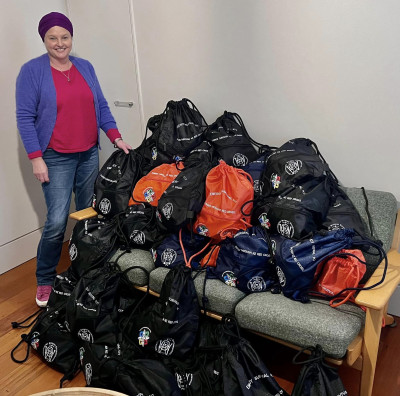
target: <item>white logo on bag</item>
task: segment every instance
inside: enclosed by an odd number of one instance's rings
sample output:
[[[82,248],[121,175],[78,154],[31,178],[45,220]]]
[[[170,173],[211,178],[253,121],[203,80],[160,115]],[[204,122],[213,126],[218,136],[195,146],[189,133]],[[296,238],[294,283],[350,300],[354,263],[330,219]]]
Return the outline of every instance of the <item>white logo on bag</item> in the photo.
[[[253,183],[253,188],[256,193],[262,193],[263,188],[264,184],[262,181],[258,180],[254,180]]]
[[[90,385],[92,377],[92,367],[90,363],[87,363],[85,366],[85,377],[87,385]]]
[[[175,374],[176,378],[176,381],[180,389],[183,390],[187,389],[191,384],[193,380],[193,374],[191,373],[185,373],[183,376],[178,373]]]
[[[155,348],[156,352],[163,355],[170,356],[173,352],[175,346],[175,342],[172,338],[168,338],[166,339],[160,340],[156,342]]]
[[[145,244],[145,236],[144,232],[137,230],[135,230],[131,233],[130,238],[135,244],[141,245]]]
[[[337,223],[335,224],[333,224],[329,225],[328,230],[330,231],[334,231],[344,229],[346,228],[341,224]]]
[[[111,208],[111,203],[109,199],[105,198],[104,198],[100,201],[99,205],[99,209],[102,214],[108,214],[110,212]]]
[[[87,341],[88,342],[93,343],[94,339],[92,333],[87,329],[80,329],[78,332],[78,337],[82,339],[83,341]]]
[[[164,250],[161,256],[161,260],[164,266],[169,266],[175,261],[177,257],[177,252],[170,248],[168,248]]]
[[[294,229],[293,225],[290,221],[286,220],[280,220],[277,225],[277,229],[278,233],[285,237],[290,238],[292,238],[294,233]]]
[[[169,220],[171,218],[173,211],[173,204],[171,203],[166,203],[162,209],[162,212],[167,220]]]
[[[254,276],[248,281],[247,286],[248,289],[254,292],[257,292],[262,291],[266,289],[266,283],[262,277],[258,276]]]
[[[235,153],[233,157],[233,165],[237,167],[242,167],[248,164],[248,159],[244,154],[240,153]]]
[[[78,253],[77,248],[75,244],[72,244],[69,249],[69,254],[71,262],[72,261],[76,259]]]
[[[45,344],[43,348],[43,355],[44,359],[48,362],[53,362],[57,355],[57,346],[53,342],[49,342]]]
[[[283,271],[282,270],[279,266],[276,266],[276,270],[279,281],[281,286],[284,287],[286,284],[286,278]]]
[[[285,163],[285,171],[290,175],[294,175],[299,172],[302,167],[302,161],[300,160],[291,160]]]

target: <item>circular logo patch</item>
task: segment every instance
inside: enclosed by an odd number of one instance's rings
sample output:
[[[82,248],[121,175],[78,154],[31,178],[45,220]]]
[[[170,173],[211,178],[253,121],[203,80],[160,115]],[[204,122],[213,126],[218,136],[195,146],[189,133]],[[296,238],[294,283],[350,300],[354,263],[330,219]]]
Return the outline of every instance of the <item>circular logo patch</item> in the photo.
[[[285,165],[285,169],[286,173],[290,175],[294,175],[298,173],[302,167],[302,161],[300,160],[289,160]]]
[[[144,245],[145,243],[145,235],[143,231],[138,230],[134,230],[131,234],[130,236],[130,240],[134,243],[140,245]]]
[[[69,252],[70,260],[73,261],[76,259],[78,252],[75,244],[72,244],[69,249]]]
[[[171,218],[173,211],[173,204],[171,203],[166,203],[162,209],[162,212],[166,219],[169,220]]]
[[[101,213],[105,215],[109,213],[111,209],[111,203],[109,199],[105,198],[104,198],[100,201],[99,205],[99,209]]]
[[[284,287],[286,284],[286,278],[284,273],[280,267],[278,266],[276,266],[277,275],[281,286]]]
[[[266,283],[262,277],[258,276],[254,276],[249,280],[247,284],[247,288],[253,292],[260,292],[265,290],[266,288]]]
[[[153,189],[150,187],[149,187],[145,189],[143,193],[145,200],[150,203],[154,201],[155,197],[155,193]]]
[[[166,248],[163,252],[161,256],[161,260],[163,264],[164,265],[168,267],[169,266],[176,260],[177,256],[177,255],[176,251],[170,248]]]
[[[290,221],[286,220],[280,220],[277,225],[277,229],[278,233],[287,238],[292,238],[294,234],[294,229],[293,225]]]
[[[233,165],[236,167],[242,167],[248,164],[248,159],[244,154],[240,153],[235,153],[233,157]]]
[[[222,275],[223,280],[225,284],[232,287],[236,287],[237,278],[233,272],[231,271],[225,271]]]

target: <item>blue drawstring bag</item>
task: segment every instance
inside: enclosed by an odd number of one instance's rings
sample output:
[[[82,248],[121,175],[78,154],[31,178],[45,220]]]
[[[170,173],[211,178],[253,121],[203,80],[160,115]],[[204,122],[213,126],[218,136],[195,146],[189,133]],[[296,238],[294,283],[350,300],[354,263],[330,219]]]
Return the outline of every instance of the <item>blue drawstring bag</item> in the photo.
[[[156,247],[151,249],[152,256],[156,267],[163,267],[172,268],[180,264],[186,264],[186,261],[191,257],[200,251],[206,246],[210,239],[207,237],[197,234],[191,233],[184,228],[183,227],[179,233],[170,234]],[[203,255],[201,253],[191,261],[191,268],[196,269],[200,266],[200,262]],[[184,248],[184,252],[182,249],[182,244]],[[180,239],[180,235],[181,233],[181,241]]]
[[[283,293],[285,296],[301,302],[309,302],[308,291],[313,280],[316,269],[319,263],[330,255],[335,253],[343,249],[347,249],[354,245],[353,237],[356,235],[353,229],[341,229],[334,231],[329,231],[319,234],[314,235],[312,238],[298,242],[278,236],[273,237],[274,244],[276,244],[275,260],[276,270]]]
[[[255,196],[261,195],[263,187],[263,183],[261,179],[261,176],[265,168],[266,162],[266,158],[271,154],[272,150],[268,150],[261,155],[255,160],[249,163],[242,168],[244,171],[251,175],[253,181],[253,185]]]
[[[220,245],[220,249],[216,263],[216,267],[208,267],[208,274],[210,278],[216,277],[231,286],[236,287],[244,293],[261,292],[270,289],[275,282],[276,277],[273,264],[270,261],[271,257],[264,231],[260,226],[254,226],[244,231],[240,231],[232,238],[226,238]]]

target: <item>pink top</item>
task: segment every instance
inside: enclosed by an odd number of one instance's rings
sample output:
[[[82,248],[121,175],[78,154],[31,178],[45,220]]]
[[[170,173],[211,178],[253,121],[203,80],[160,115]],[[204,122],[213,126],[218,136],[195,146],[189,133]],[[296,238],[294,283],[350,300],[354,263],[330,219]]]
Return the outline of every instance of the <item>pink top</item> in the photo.
[[[97,144],[98,137],[96,117],[92,92],[83,77],[79,72],[73,64],[70,70],[61,72],[51,67],[57,98],[57,117],[55,125],[48,147],[63,153],[72,153],[85,151]],[[107,135],[111,142],[121,136],[118,129],[111,129],[107,131]]]

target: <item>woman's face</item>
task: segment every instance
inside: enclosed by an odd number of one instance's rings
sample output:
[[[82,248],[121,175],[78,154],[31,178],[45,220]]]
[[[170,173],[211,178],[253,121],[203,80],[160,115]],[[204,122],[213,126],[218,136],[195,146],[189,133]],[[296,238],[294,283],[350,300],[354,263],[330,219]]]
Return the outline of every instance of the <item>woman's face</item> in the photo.
[[[72,39],[71,35],[69,31],[63,28],[58,26],[54,26],[46,32],[44,39],[44,43],[51,60],[52,59],[60,62],[67,60],[71,51],[72,47]]]

